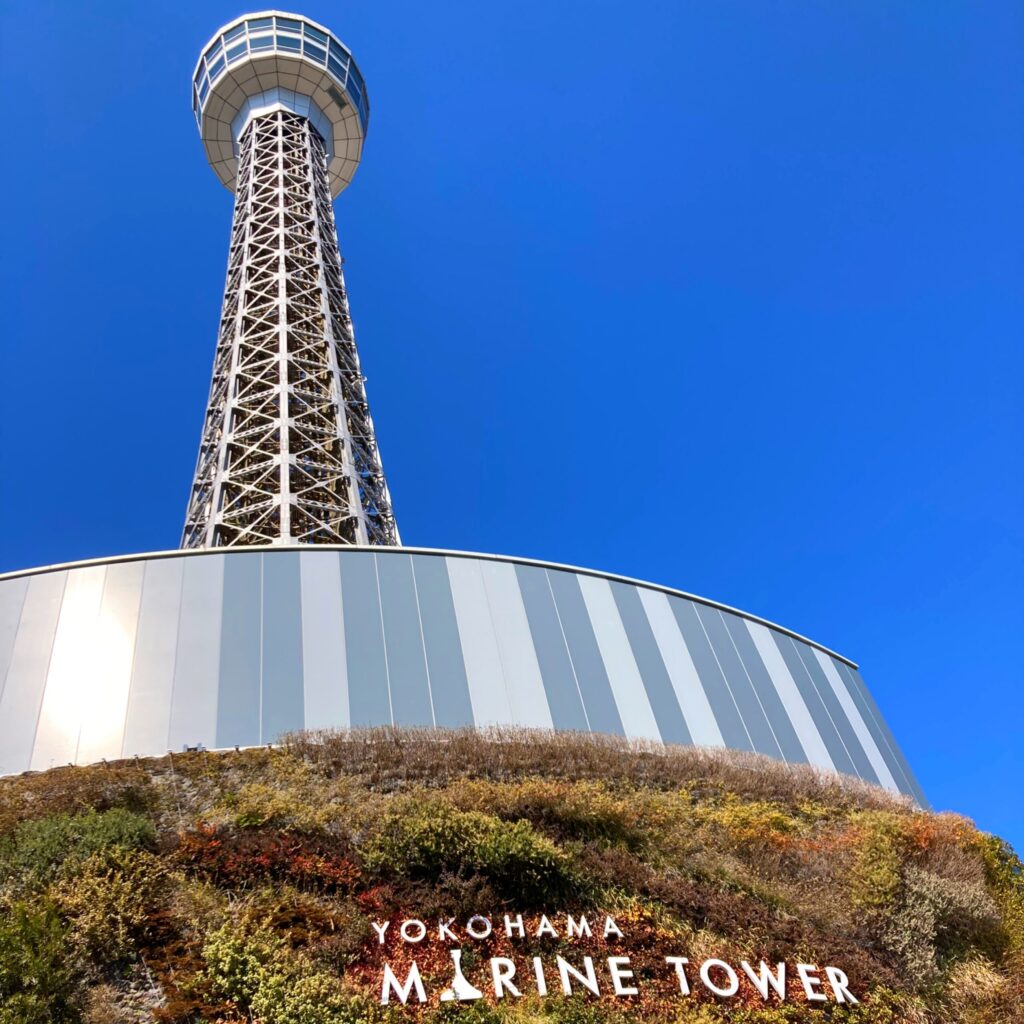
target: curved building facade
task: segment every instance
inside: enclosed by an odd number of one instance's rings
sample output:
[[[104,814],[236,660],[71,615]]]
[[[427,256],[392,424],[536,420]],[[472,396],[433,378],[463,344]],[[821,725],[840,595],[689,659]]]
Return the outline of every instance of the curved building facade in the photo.
[[[405,548],[314,547],[159,553],[52,567],[0,576],[0,775],[192,747],[218,748],[269,743],[292,730],[390,725],[451,727],[496,725],[606,733],[647,740],[743,750],[850,775],[927,802],[853,662],[783,628],[710,601],[654,585],[569,567],[495,556]]]

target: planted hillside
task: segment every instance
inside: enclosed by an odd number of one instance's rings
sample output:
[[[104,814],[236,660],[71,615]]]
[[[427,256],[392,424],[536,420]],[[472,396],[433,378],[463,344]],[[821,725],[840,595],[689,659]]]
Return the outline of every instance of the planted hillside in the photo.
[[[257,1021],[266,1024],[354,1024],[358,1022],[667,1022],[767,1024],[1005,1024],[1020,1019],[1024,995],[1024,873],[1011,848],[957,816],[923,812],[879,789],[753,756],[682,748],[656,749],[582,736],[377,731],[295,736],[279,747],[69,768],[0,780],[0,1024]]]

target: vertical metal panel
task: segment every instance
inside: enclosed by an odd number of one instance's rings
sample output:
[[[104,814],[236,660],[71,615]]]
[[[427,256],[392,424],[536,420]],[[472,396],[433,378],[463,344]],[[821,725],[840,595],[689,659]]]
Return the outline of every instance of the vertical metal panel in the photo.
[[[666,743],[689,744],[693,742],[682,711],[638,591],[634,586],[618,582],[611,582],[612,593],[638,667],[662,737]]]
[[[878,784],[878,778],[838,700],[836,695],[825,676],[811,648],[805,643],[794,641],[795,646],[828,712],[853,763],[857,775],[863,779]]]
[[[750,751],[754,748],[727,680],[718,662],[693,603],[685,599],[669,597],[669,603],[712,708],[726,746],[735,749]]]
[[[784,757],[756,692],[732,641],[721,614],[717,609],[695,603],[695,609],[716,660],[732,693],[755,751],[779,759]]]
[[[375,557],[371,552],[346,552],[340,554],[347,668],[349,687],[350,719],[353,726],[375,726],[393,723]]]
[[[121,752],[123,756],[160,753],[167,750],[184,565],[184,558],[149,559],[145,564],[130,691]]]
[[[481,562],[467,558],[452,557],[445,559],[466,674],[474,721],[477,726],[485,727],[501,723],[510,724],[513,719],[497,636],[493,625]]]
[[[205,555],[183,558],[182,602],[179,624],[168,740],[168,749],[179,750],[184,746],[215,747],[216,737],[225,560],[238,555]]]
[[[501,657],[512,714],[512,723],[526,727],[553,728],[552,715],[514,566],[510,564],[486,561],[480,563],[493,625]]]
[[[261,742],[261,620],[262,556],[254,552],[234,552],[225,559],[223,580],[223,607],[219,659],[219,697],[217,705],[216,747],[254,745]]]
[[[260,736],[262,742],[276,742],[283,734],[303,729],[304,707],[302,613],[299,553],[290,551],[263,554],[262,663],[261,679],[262,709]]]
[[[32,577],[29,581],[7,674],[6,684],[0,702],[0,771],[7,774],[25,771],[30,767],[37,721],[42,702],[50,658],[68,572],[51,572]]]
[[[106,568],[102,565],[70,570],[57,626],[36,733],[31,762],[32,770],[41,770],[75,761],[85,702],[90,700],[89,689],[96,684],[96,652],[94,646]]]
[[[348,682],[339,555],[335,551],[303,550],[299,555],[302,615],[302,652],[304,699],[304,722],[307,729],[344,728],[350,726]]]
[[[589,727],[592,731],[610,734],[625,735],[623,726],[580,587],[581,577],[574,573],[548,569],[547,575],[583,702]]]
[[[571,660],[546,571],[535,567],[516,565],[515,569],[555,729],[589,731],[590,727]]]
[[[621,721],[626,736],[633,739],[661,740],[661,735],[608,581],[602,578],[580,575],[578,581]]]
[[[383,618],[389,687],[391,692],[393,721],[396,725],[430,727],[435,725],[427,670],[425,650],[410,556],[397,551],[375,554]]]
[[[143,562],[126,562],[108,566],[102,596],[93,647],[92,679],[83,706],[75,761],[81,763],[89,763],[105,758],[119,758],[122,745],[129,697],[144,571]]]
[[[864,697],[892,751],[902,769],[909,788],[909,792],[923,809],[929,809],[931,805],[927,799],[884,717],[883,717],[873,696],[864,683],[859,671],[847,667],[847,673],[857,686]]]
[[[798,687],[774,639],[774,632],[761,624],[746,620],[741,623],[750,636],[779,696],[810,764],[834,771],[835,765]]]
[[[22,577],[0,583],[0,701],[5,687],[7,673],[10,663],[23,605],[29,582],[28,577]]]
[[[787,635],[772,630],[772,636],[780,652],[822,739],[827,747],[830,758],[837,771],[853,775],[857,774],[855,767],[824,704],[821,699],[792,639]]]
[[[818,662],[826,679],[836,695],[846,719],[851,725],[862,747],[870,762],[878,780],[883,787],[899,792],[899,787],[887,766],[881,752],[877,747],[855,701],[837,670],[831,658],[822,651],[815,649],[812,653]]]
[[[654,636],[693,741],[698,746],[724,746],[724,741],[706,692],[683,638],[668,598],[664,593],[640,587],[638,592]]]
[[[735,615],[722,612],[721,616],[753,687],[756,692],[786,761],[793,763],[806,763],[808,759],[779,695],[749,633],[745,627],[744,620]]]
[[[440,555],[415,555],[411,558],[424,642],[435,721],[438,727],[449,728],[473,725],[473,712],[449,578],[447,560]]]

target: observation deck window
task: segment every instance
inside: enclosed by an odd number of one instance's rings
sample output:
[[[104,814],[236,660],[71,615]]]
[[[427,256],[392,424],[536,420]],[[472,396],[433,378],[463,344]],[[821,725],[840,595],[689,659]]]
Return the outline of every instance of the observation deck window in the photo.
[[[303,50],[305,54],[315,60],[322,65],[326,63],[327,52],[323,47],[316,45],[306,38],[303,46]]]
[[[243,21],[243,23],[231,29],[224,34],[223,39],[225,44],[230,43],[240,37],[245,35],[246,29],[246,25]]]
[[[227,49],[227,57],[228,63],[232,63],[245,54],[247,49],[246,41],[244,40],[240,43]]]
[[[300,51],[301,42],[300,38],[286,35],[282,35],[279,33],[277,38],[279,47],[285,49],[296,51]]]

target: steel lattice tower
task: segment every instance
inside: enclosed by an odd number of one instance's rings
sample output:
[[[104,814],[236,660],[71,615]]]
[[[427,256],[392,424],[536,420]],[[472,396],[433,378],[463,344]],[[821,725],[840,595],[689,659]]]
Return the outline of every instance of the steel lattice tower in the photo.
[[[193,105],[211,165],[236,198],[223,305],[210,394],[182,542],[182,548],[313,543],[396,545],[399,539],[370,414],[344,286],[332,200],[350,181],[359,162],[368,114],[364,83],[347,49],[323,27],[297,16],[270,12],[245,16],[220,30],[201,56],[193,81]]]

